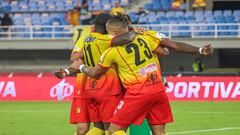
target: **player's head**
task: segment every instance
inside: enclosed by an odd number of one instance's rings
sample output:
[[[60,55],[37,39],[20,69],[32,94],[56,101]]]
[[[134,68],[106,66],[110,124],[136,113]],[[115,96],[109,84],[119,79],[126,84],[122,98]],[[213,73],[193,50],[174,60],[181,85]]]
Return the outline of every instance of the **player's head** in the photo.
[[[96,18],[94,22],[94,32],[98,32],[102,34],[107,34],[106,25],[107,21],[113,17],[109,14],[107,13],[101,13],[103,14],[99,14]]]
[[[108,34],[113,35],[120,35],[125,33],[129,31],[128,24],[128,23],[125,17],[124,16],[124,15],[119,14],[115,16],[114,16],[110,19],[107,21],[106,27],[108,32]]]

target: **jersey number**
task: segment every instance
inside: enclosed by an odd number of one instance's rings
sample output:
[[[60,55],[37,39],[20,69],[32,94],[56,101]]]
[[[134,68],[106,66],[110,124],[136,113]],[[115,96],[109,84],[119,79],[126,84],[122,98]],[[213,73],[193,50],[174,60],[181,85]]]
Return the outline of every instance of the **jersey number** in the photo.
[[[86,59],[86,64],[89,66],[95,66],[95,65],[92,53],[90,44],[88,44],[88,45],[84,47],[84,55]],[[90,58],[90,63],[89,61]]]
[[[146,61],[145,59],[141,59],[139,51],[139,49],[138,45],[137,45],[133,43],[129,44],[127,47],[126,45],[126,50],[128,54],[133,53],[134,50],[135,56],[135,64],[136,66],[140,65]],[[144,48],[145,48],[143,52],[144,52],[145,56],[149,59],[151,59],[153,56],[150,49],[147,44],[143,39],[139,38],[137,40],[140,45],[140,46],[144,46]]]

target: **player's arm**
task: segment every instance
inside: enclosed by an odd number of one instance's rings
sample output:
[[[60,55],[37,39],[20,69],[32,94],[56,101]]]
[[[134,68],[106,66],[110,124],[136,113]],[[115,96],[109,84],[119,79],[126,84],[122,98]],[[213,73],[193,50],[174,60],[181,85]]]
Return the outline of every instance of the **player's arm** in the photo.
[[[71,66],[65,69],[60,69],[54,73],[54,76],[60,79],[62,79],[67,76],[72,74],[79,73],[80,73],[79,69],[78,68],[81,64],[85,64],[84,63],[83,51],[79,52],[77,52],[77,56],[79,57],[76,57],[76,54],[73,58],[72,56],[74,55],[71,55],[71,58],[72,62]]]
[[[80,71],[86,74],[88,74],[86,75],[92,78],[98,78],[107,72],[108,68],[102,67],[99,65],[94,66],[96,67],[90,67],[92,68],[87,67],[84,65],[80,65],[79,70],[80,68]]]
[[[115,36],[112,40],[110,44],[111,47],[117,46],[121,46],[131,43],[137,35],[134,31],[131,31],[127,33],[122,35]]]
[[[211,45],[212,44],[205,45],[201,48],[199,48],[184,42],[181,42],[173,41],[169,39],[164,39],[162,40],[161,41],[161,46],[167,47],[175,50],[180,52],[189,53],[199,53],[205,55],[209,55],[213,53],[213,49]]]
[[[165,47],[176,50],[177,51],[187,53],[199,53],[205,55],[209,55],[213,53],[213,49],[211,45],[211,44],[206,45],[201,48],[199,48],[184,42],[179,42],[168,39],[164,34],[155,32],[151,32],[153,33],[157,33],[153,35],[155,36],[154,37],[158,38],[160,41],[160,45],[163,47]]]
[[[80,52],[72,52],[71,54],[71,58],[70,59],[72,62],[77,61],[82,57],[84,57],[81,55],[84,55]]]
[[[86,67],[86,65],[84,64],[80,65],[79,68],[80,71],[87,74],[89,76],[93,78],[98,78],[102,75],[106,73],[107,71],[111,66],[114,62],[115,55],[113,51],[111,51],[115,49],[114,48],[110,48],[106,50],[102,53],[102,54],[98,63],[95,67],[90,67],[92,68]]]
[[[167,48],[164,48],[160,46],[159,46],[152,52],[155,54],[159,57],[163,57],[169,55],[169,52]]]

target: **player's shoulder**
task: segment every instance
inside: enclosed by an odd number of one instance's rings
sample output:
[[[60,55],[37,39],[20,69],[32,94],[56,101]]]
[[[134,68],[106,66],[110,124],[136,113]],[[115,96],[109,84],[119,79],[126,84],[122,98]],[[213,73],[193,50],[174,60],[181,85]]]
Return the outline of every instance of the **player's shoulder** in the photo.
[[[167,38],[167,36],[160,32],[155,31],[151,30],[149,30],[145,32],[144,35],[149,36],[153,38],[157,38],[161,40]]]
[[[117,48],[115,47],[111,47],[107,48],[104,52],[105,56],[106,55],[112,52]]]
[[[135,40],[139,38],[145,38],[147,36],[144,34],[145,35],[139,34],[137,35],[136,36],[134,39]]]
[[[108,35],[106,34],[104,34],[94,32],[90,33],[90,35],[91,37],[95,37],[96,41],[111,41],[112,38]]]
[[[81,50],[81,49],[83,46],[84,39],[88,36],[84,35],[82,36],[78,39],[78,40],[75,45],[75,49],[77,50]]]

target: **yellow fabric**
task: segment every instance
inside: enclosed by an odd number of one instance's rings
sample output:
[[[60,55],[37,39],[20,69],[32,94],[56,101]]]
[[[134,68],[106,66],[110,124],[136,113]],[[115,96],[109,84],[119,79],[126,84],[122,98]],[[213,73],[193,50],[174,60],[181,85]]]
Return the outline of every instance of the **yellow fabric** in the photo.
[[[105,131],[101,129],[95,127],[94,126],[91,130],[86,133],[86,135],[104,135],[105,133]]]
[[[76,131],[74,134],[75,135],[77,135]]]
[[[110,13],[113,15],[117,15],[118,12],[122,14],[126,13],[125,12],[125,10],[121,7],[117,7],[119,8],[112,8]]]
[[[127,135],[124,131],[120,130],[115,132],[111,135]]]
[[[205,0],[195,0],[196,3],[205,3]]]
[[[172,7],[175,8],[180,8],[181,4],[182,6],[183,0],[174,0],[176,1],[172,2]]]
[[[83,42],[85,37],[89,34],[91,30],[90,26],[84,26],[81,28],[75,27],[74,30],[73,36],[73,40],[75,44],[75,46],[73,50],[73,52],[81,52],[81,50],[83,47]]]
[[[111,39],[109,35],[103,35],[99,33],[92,32],[84,39],[87,39],[83,42],[84,48],[84,54],[85,64],[89,67],[93,67],[97,64],[99,59],[101,55],[106,49],[110,47],[110,45]]]
[[[205,0],[195,0],[192,6],[194,8],[201,7],[205,7],[206,5],[206,4]]]
[[[116,95],[121,93],[121,88],[120,81],[118,75],[118,74],[114,68],[113,66],[113,68],[109,68],[107,72],[102,76],[96,80],[96,79],[88,77],[85,83],[85,96],[94,97],[106,95]],[[84,43],[84,50],[83,48],[84,56],[84,61],[87,67],[93,67],[97,65],[102,53],[110,47],[110,43],[112,38],[108,35],[104,35],[99,33],[93,32],[92,32],[85,38]],[[95,82],[94,87],[92,87],[93,82]]]
[[[161,40],[164,38],[166,38],[162,36],[162,35],[155,31],[150,30],[146,32],[145,31],[144,35],[150,42],[151,44],[155,44],[154,48],[155,47],[156,47],[155,50],[158,46],[159,45],[160,45]]]
[[[80,29],[76,27],[75,27],[73,36],[73,40],[75,44],[75,46],[73,50],[72,49],[72,53],[78,52],[78,53],[82,51],[84,46],[83,42],[86,37],[90,32],[91,30],[90,26],[83,26],[82,29]],[[83,74],[82,73],[78,73],[77,75],[78,81],[82,81],[81,80],[83,76],[82,76]]]
[[[159,46],[160,40],[155,39],[155,38],[150,36],[138,35],[131,44],[123,46],[117,47],[112,47],[106,50],[102,55],[99,61],[99,65],[103,66],[104,67],[111,67],[111,65],[117,64],[117,68],[118,70],[119,76],[125,88],[129,89],[132,85],[134,88],[137,84],[140,87],[138,84],[141,84],[146,81],[148,73],[157,72],[157,68],[161,68],[156,66],[158,62],[157,57],[151,52],[154,50]],[[150,40],[150,39],[154,39],[155,40]],[[147,69],[147,71],[144,70]]]
[[[105,130],[105,135],[109,135],[109,131],[107,130]]]

